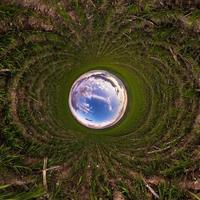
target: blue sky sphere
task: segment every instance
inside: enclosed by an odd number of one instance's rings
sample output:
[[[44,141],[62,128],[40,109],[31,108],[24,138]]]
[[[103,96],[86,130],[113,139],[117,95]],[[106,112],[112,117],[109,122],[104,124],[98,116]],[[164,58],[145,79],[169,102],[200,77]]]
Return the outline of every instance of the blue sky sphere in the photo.
[[[99,129],[107,128],[115,124],[121,119],[125,112],[127,105],[127,94],[125,86],[119,78],[105,70],[92,70],[80,76],[73,84],[70,91],[69,96],[69,107],[71,111],[73,116],[75,117],[77,121],[88,128]]]

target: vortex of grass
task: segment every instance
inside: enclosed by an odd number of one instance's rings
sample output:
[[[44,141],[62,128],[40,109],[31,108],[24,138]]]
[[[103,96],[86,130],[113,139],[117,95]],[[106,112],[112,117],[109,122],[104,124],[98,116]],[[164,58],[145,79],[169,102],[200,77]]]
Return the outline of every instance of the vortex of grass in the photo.
[[[10,185],[0,188],[0,199],[6,199],[5,193],[10,199],[13,195],[18,199],[116,199],[151,199],[155,198],[181,200],[192,198],[190,192],[197,193],[200,189],[196,181],[199,175],[200,155],[199,143],[200,135],[199,104],[200,72],[200,14],[198,2],[194,3],[179,1],[175,3],[164,1],[97,1],[49,1],[1,0],[0,7],[0,122],[0,185]],[[97,130],[87,128],[77,122],[72,115],[68,106],[68,95],[73,82],[82,74],[92,70],[106,70],[118,76],[126,86],[128,94],[128,105],[126,113],[119,123],[107,129]],[[31,194],[23,197],[25,190]]]

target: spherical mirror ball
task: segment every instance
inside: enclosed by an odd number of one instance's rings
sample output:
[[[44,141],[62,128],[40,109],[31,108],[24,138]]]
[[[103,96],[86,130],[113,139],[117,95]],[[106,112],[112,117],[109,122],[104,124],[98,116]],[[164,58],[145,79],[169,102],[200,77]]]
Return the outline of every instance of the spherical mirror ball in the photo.
[[[113,126],[115,124],[121,119],[125,112],[127,105],[127,94],[125,86],[119,78],[105,70],[92,70],[80,76],[73,84],[70,91],[69,96],[69,106],[72,113],[78,122],[85,126],[89,128],[96,129],[102,129]]]

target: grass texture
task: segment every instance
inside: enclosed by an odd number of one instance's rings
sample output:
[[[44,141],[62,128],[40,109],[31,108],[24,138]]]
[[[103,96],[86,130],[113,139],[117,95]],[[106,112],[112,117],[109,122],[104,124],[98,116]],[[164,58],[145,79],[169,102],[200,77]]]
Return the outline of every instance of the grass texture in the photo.
[[[26,200],[30,199],[73,200],[151,200],[155,199],[170,200],[183,200],[198,199],[200,190],[200,113],[199,109],[200,91],[200,8],[198,1],[161,1],[139,0],[135,1],[121,0],[116,1],[102,0],[0,0],[0,200]],[[73,118],[68,106],[68,95],[73,82],[83,73],[97,69],[106,70],[118,76],[124,83],[128,92],[128,107],[124,117],[115,126],[101,130],[95,130],[84,127]]]

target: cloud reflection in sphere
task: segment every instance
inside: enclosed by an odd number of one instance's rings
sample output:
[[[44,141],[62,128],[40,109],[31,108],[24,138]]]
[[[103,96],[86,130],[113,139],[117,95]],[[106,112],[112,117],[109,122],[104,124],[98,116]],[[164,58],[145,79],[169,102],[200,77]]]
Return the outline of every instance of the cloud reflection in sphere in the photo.
[[[89,128],[97,129],[101,129],[109,127],[115,124],[121,119],[125,112],[127,104],[127,93],[124,85],[121,80],[114,75],[106,71],[102,70],[94,70],[86,73],[80,76],[74,83],[71,88],[69,96],[69,106],[72,113],[78,122],[85,126]]]

